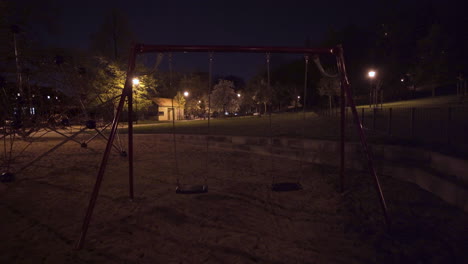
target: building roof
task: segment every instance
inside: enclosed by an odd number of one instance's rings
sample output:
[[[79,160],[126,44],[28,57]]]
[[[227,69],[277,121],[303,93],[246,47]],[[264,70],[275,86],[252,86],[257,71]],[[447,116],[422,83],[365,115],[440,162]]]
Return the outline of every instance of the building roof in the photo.
[[[172,107],[172,99],[170,98],[162,98],[156,97],[151,99],[157,105],[160,107]],[[175,107],[179,107],[178,101],[174,100],[173,105]]]

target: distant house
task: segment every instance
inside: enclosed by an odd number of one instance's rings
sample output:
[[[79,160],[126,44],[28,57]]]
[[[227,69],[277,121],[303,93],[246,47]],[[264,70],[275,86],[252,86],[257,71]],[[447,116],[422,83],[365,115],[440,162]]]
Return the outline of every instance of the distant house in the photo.
[[[156,108],[157,114],[156,116],[158,121],[165,121],[172,120],[174,115],[175,120],[180,120],[184,119],[184,108],[180,107],[176,100],[172,102],[172,99],[168,98],[153,98],[152,100],[155,105],[157,106]],[[175,108],[175,113],[174,111]]]

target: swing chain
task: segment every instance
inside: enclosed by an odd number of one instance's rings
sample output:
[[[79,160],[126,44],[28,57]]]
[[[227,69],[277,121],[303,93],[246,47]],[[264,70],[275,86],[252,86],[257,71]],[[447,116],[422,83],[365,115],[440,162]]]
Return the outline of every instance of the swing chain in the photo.
[[[177,152],[176,136],[175,125],[175,114],[174,103],[174,99],[172,96],[171,100],[172,116],[172,131],[173,139],[174,159],[175,170],[176,178],[176,182],[178,188],[180,186],[179,173],[178,161]],[[172,93],[172,77],[173,73],[172,60],[172,53],[168,53],[169,73],[169,89]]]
[[[270,57],[271,57],[270,53],[266,53],[267,79],[267,88],[269,95],[269,99],[270,103],[269,108],[270,106],[268,117],[269,115],[268,123],[269,121],[269,133],[270,163],[270,176],[272,179],[272,184],[276,183],[275,182],[275,174],[273,173],[274,169],[273,150],[273,142],[272,121],[272,96],[273,96],[271,87],[270,72]]]
[[[210,52],[209,55],[209,65],[208,86],[208,119],[207,126],[206,147],[206,156],[205,169],[206,171],[204,179],[205,187],[207,184],[209,172],[209,153],[210,155],[209,148],[210,127],[211,97],[212,76],[212,75],[213,53],[214,52]]]

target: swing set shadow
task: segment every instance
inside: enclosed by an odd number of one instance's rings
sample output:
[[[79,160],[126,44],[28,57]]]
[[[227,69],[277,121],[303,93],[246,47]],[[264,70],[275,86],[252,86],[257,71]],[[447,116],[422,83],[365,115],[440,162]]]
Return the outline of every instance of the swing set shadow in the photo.
[[[134,180],[133,147],[133,88],[132,81],[135,76],[135,62],[138,55],[148,53],[169,53],[169,61],[173,52],[197,52],[210,54],[210,74],[212,65],[212,53],[264,53],[267,57],[267,67],[269,68],[270,53],[304,54],[306,61],[306,74],[305,88],[307,84],[307,65],[309,56],[314,56],[314,60],[322,74],[327,75],[318,62],[318,54],[327,54],[335,56],[341,86],[340,93],[341,100],[340,111],[341,115],[340,126],[340,186],[341,192],[345,192],[345,137],[346,119],[345,110],[347,104],[351,109],[353,118],[357,128],[362,148],[367,160],[369,173],[374,180],[375,187],[387,227],[390,228],[390,221],[387,211],[387,207],[377,174],[374,167],[373,158],[368,145],[366,136],[354,102],[347,75],[342,45],[330,48],[273,47],[255,46],[196,46],[174,45],[155,45],[133,44],[131,48],[130,53],[125,84],[113,119],[110,133],[107,140],[107,144],[100,165],[83,222],[80,236],[75,248],[79,250],[83,247],[88,229],[108,162],[125,102],[127,99],[128,113],[128,169],[129,196],[130,200],[134,200],[133,178]],[[180,184],[178,179],[176,192],[184,194],[201,193],[209,191],[206,183],[201,185],[188,185]],[[299,182],[273,182],[271,187],[272,191],[293,191],[303,189]],[[176,154],[175,135],[175,126],[173,120],[173,129],[174,149]],[[268,88],[271,89],[269,82],[270,77],[268,69]],[[211,90],[211,77],[208,84]],[[271,129],[271,110],[270,112],[270,127]],[[270,129],[270,143],[272,137]],[[207,137],[207,148],[208,146],[208,135]],[[170,63],[170,72],[172,67]]]

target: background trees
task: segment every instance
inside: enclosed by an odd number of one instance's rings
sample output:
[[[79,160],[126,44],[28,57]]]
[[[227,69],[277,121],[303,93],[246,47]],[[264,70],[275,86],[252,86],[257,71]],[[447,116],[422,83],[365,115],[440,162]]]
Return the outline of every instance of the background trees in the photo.
[[[216,85],[214,86],[213,91],[211,95],[211,107],[213,111],[225,113],[226,111],[231,113],[235,112],[239,109],[240,103],[240,99],[235,92],[234,87],[235,89],[234,83],[231,81],[220,79]]]
[[[377,79],[374,83],[380,83],[387,100],[403,99],[417,94],[434,95],[448,92],[455,89],[457,78],[466,78],[468,59],[466,49],[468,45],[467,28],[460,26],[468,23],[463,7],[431,2],[424,5],[402,2],[382,4],[382,9],[376,11],[375,20],[369,23],[358,25],[348,24],[342,28],[330,28],[326,34],[306,41],[305,46],[330,46],[343,43],[349,78],[354,92],[362,104],[367,102],[370,87],[366,72],[371,68],[377,70]],[[48,42],[47,35],[60,34],[61,27],[56,18],[58,12],[50,0],[42,1],[0,1],[0,67],[2,79],[14,87],[17,70],[13,48],[13,35],[17,40],[20,63],[19,71],[27,84],[37,83],[71,96],[78,96],[96,104],[92,99],[99,95],[103,98],[111,98],[120,94],[123,87],[130,42],[138,40],[124,11],[113,8],[102,14],[103,22],[97,25],[89,41],[89,50],[56,47]],[[150,111],[152,103],[150,99],[156,96],[174,98],[178,92],[189,91],[191,96],[185,98],[186,113],[198,116],[206,111],[209,91],[214,93],[217,110],[235,109],[243,113],[255,111],[266,112],[270,103],[274,111],[286,111],[298,103],[298,95],[304,103],[304,59],[299,56],[295,58],[275,54],[271,59],[270,90],[267,86],[265,67],[260,68],[255,76],[219,75],[214,80],[221,79],[233,83],[229,85],[223,82],[215,84],[224,87],[230,87],[233,91],[216,86],[208,87],[208,73],[173,68],[171,88],[169,84],[169,73],[149,66],[148,60],[141,59],[137,61],[137,73],[141,83],[133,88],[140,112]],[[309,110],[321,106],[330,107],[336,84],[335,80],[322,77],[310,61],[308,76],[306,106]],[[320,59],[326,68],[335,65],[333,57]],[[225,98],[233,95],[238,106],[230,107],[229,98]],[[13,25],[17,30],[13,34]],[[236,93],[241,94],[240,100]]]
[[[318,93],[322,96],[327,96],[328,98],[329,107],[330,111],[332,109],[334,100],[333,101],[334,96],[335,96],[339,95],[340,91],[340,82],[338,78],[333,78],[323,76],[320,80],[318,84]]]

